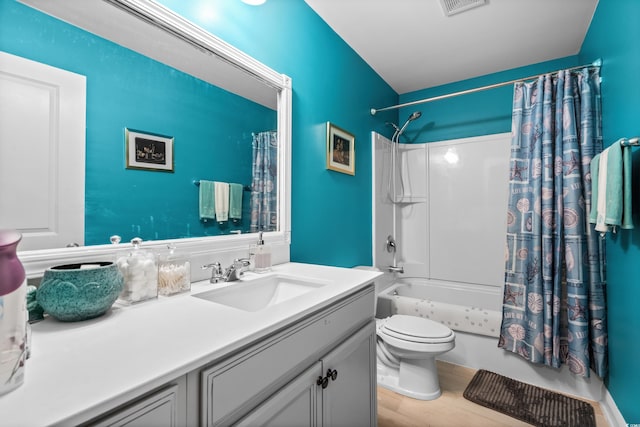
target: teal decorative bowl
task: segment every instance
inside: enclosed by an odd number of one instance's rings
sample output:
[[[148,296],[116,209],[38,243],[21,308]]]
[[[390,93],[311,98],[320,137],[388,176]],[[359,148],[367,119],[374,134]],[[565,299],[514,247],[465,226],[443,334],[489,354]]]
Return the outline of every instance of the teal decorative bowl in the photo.
[[[123,289],[123,278],[116,264],[109,262],[70,264],[52,267],[46,270],[36,294],[37,303],[43,308],[44,312],[61,321],[79,321],[93,318],[103,315],[114,303]]]

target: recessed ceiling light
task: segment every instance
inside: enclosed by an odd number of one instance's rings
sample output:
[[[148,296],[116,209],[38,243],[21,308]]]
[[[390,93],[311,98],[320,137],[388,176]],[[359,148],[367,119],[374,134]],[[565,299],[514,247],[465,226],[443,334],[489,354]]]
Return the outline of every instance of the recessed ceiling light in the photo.
[[[267,1],[265,0],[240,0],[246,4],[254,6],[258,6],[263,4]]]

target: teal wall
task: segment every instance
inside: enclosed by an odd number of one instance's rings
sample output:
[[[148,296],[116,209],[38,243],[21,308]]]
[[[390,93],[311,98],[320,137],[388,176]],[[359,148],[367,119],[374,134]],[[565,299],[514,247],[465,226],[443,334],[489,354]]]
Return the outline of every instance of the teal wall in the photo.
[[[11,0],[0,0],[0,50],[86,76],[87,82],[85,225],[85,244],[108,244],[110,235],[120,234],[125,242],[138,235],[145,240],[209,235],[228,234],[231,229],[249,229],[249,193],[245,191],[243,221],[239,224],[227,223],[220,227],[214,220],[203,224],[198,217],[198,188],[192,183],[195,178],[251,184],[252,131],[275,129],[277,112],[249,101],[29,8]],[[124,128],[140,130],[174,137],[174,173],[125,169]]]
[[[633,154],[633,205],[635,229],[630,231],[623,230],[607,238],[607,261],[609,340],[610,371],[607,383],[607,387],[627,423],[640,423],[640,408],[638,394],[640,377],[640,296],[640,149],[636,148]],[[637,32],[632,30],[640,25],[640,3],[636,0],[600,0],[580,53],[581,61],[599,57],[603,59],[602,74],[603,132],[606,147],[620,138],[640,136],[640,45]]]
[[[401,138],[402,143],[422,143],[507,132],[511,132],[511,115],[513,91],[513,84],[502,87],[402,108],[399,117],[402,124],[413,111],[422,111],[422,116],[407,127]],[[400,96],[400,103],[404,103],[458,92],[509,81],[547,72],[579,65],[577,56],[569,57],[522,67],[436,87],[408,93]]]
[[[214,2],[174,0],[159,0],[163,4],[274,69],[291,77],[293,85],[292,174],[292,232],[291,259],[298,262],[319,263],[346,267],[371,263],[371,131],[376,130],[390,137],[389,128],[384,125],[385,120],[396,121],[396,112],[373,117],[369,112],[370,108],[397,103],[397,94],[301,0],[271,0],[259,7],[248,6],[238,0],[222,0]],[[327,120],[355,135],[356,156],[355,177],[325,169],[326,129]],[[202,7],[211,7],[207,13]]]

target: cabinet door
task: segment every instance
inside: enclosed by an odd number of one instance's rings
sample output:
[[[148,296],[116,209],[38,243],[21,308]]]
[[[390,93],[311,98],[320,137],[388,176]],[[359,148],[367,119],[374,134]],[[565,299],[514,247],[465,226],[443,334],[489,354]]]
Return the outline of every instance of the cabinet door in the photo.
[[[315,427],[321,424],[319,419],[321,412],[318,407],[318,392],[320,388],[315,384],[322,371],[322,364],[318,362],[277,392],[265,402],[247,416],[239,421],[236,425],[245,427],[256,426],[293,427]]]
[[[375,321],[373,321],[353,335],[322,359],[323,371],[324,376],[328,375],[329,370],[337,372],[334,380],[330,380],[328,386],[322,390],[323,414],[323,426],[376,426],[377,399],[376,390],[376,344]]]
[[[173,385],[138,401],[127,407],[117,411],[113,414],[103,418],[96,422],[89,423],[92,426],[112,426],[143,427],[153,426],[156,427],[173,427],[177,426],[178,398],[178,385]]]

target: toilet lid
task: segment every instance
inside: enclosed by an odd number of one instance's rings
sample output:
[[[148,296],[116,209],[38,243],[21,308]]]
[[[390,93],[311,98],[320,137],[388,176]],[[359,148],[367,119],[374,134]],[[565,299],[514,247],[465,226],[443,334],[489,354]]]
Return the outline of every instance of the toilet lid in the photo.
[[[402,315],[393,315],[385,321],[381,330],[391,336],[409,341],[429,343],[430,342],[445,342],[453,339],[454,335],[453,331],[443,324],[427,319],[414,316]]]

